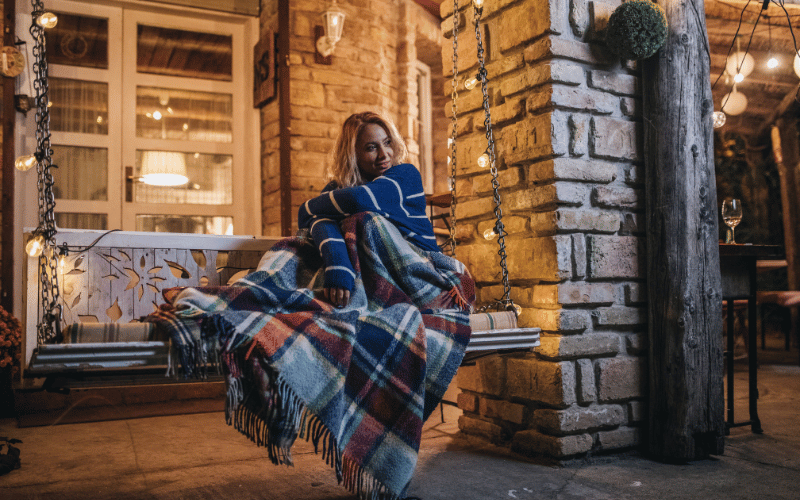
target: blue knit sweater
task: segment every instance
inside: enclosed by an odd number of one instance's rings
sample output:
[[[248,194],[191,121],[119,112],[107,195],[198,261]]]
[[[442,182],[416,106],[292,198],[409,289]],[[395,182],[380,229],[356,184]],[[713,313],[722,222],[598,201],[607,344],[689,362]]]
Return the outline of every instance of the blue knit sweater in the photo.
[[[299,207],[298,224],[300,229],[310,229],[312,239],[319,249],[325,265],[325,287],[353,290],[355,275],[339,225],[347,216],[366,211],[377,213],[393,223],[405,238],[423,250],[439,251],[431,222],[426,213],[426,200],[420,175],[416,167],[410,164],[401,164],[392,167],[381,176],[363,185],[338,189],[336,183],[332,182],[325,187],[320,195],[307,201]]]

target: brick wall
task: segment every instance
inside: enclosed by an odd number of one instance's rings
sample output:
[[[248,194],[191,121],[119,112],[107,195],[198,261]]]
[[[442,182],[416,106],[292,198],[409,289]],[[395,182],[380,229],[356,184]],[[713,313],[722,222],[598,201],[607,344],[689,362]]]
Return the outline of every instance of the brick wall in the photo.
[[[462,431],[510,446],[518,452],[563,458],[636,446],[642,419],[646,337],[642,171],[639,77],[635,64],[611,57],[597,35],[618,2],[542,0],[485,0],[483,31],[502,199],[512,297],[523,308],[520,323],[543,328],[541,347],[526,356],[488,358],[459,371],[459,406],[465,411],[459,422]],[[479,169],[475,161],[486,147],[480,88],[468,92],[462,89],[459,99],[458,188],[458,258],[469,266],[479,284],[479,303],[487,303],[502,295],[496,242],[484,241],[482,231],[494,225],[490,172]],[[472,6],[468,2],[457,16],[453,16],[451,1],[441,4],[444,36],[450,36],[454,19],[460,19],[459,81],[476,73],[477,65]],[[452,78],[452,46],[444,45],[442,55],[446,77]]]
[[[423,40],[432,41],[437,54],[441,43],[438,20],[410,0],[374,0],[367,9],[360,1],[340,1],[336,4],[346,13],[342,39],[335,48],[330,66],[315,63],[315,26],[322,24],[321,13],[327,5],[311,0],[297,0],[290,3],[291,46],[289,60],[291,67],[291,194],[293,215],[302,202],[318,194],[326,183],[325,172],[333,146],[345,119],[352,113],[368,110],[380,112],[392,119],[407,142],[411,153],[409,161],[417,165],[419,149],[416,136],[417,86],[414,63],[421,55],[418,47]],[[262,110],[262,164],[264,184],[264,234],[280,234],[280,180],[278,107],[276,101]],[[261,25],[277,30],[277,0],[262,0]]]

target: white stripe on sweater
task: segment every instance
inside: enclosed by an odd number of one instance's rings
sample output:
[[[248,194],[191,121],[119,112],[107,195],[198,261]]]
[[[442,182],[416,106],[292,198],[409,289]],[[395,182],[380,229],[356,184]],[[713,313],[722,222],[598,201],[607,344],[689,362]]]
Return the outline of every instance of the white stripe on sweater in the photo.
[[[354,272],[350,269],[344,266],[331,266],[326,268],[326,272],[333,270],[342,270],[346,271],[355,278],[356,277]]]
[[[419,193],[407,196],[408,199],[415,198],[423,196],[425,196],[425,193],[423,192],[421,192]]]
[[[324,240],[319,244],[319,247],[321,247],[329,242],[338,242],[345,243],[345,240],[340,238],[328,238]]]
[[[313,216],[316,220],[311,224],[310,229],[312,232],[314,228],[314,227],[317,223],[325,221],[332,222],[334,222],[330,219],[326,218],[317,218],[317,216]]]
[[[383,178],[393,183],[396,187],[398,191],[400,199],[400,207],[403,211],[407,217],[410,217],[410,214],[406,209],[403,202],[404,200],[402,189],[398,182],[393,179],[386,177]]]
[[[363,186],[366,191],[371,199],[374,205],[377,210],[381,210],[381,208],[376,199],[373,193],[370,188],[366,185]]]
[[[332,190],[329,194],[329,198],[334,207],[337,211],[343,215],[349,215],[342,210],[338,204],[334,196],[333,192]]]

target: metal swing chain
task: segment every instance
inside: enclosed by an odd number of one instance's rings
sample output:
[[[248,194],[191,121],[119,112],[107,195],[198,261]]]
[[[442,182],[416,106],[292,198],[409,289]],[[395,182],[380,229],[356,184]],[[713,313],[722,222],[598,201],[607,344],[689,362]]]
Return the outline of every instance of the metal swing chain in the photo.
[[[56,167],[52,163],[52,151],[50,141],[50,125],[48,89],[48,68],[46,54],[44,28],[37,23],[38,16],[45,11],[42,0],[32,0],[32,23],[29,31],[34,39],[33,56],[34,87],[36,94],[37,149],[34,155],[37,161],[37,177],[39,221],[36,232],[44,237],[44,248],[39,257],[41,288],[41,300],[40,304],[42,316],[37,326],[37,339],[39,345],[60,335],[60,324],[62,311],[59,288],[55,237],[56,229],[54,213],[55,201],[53,190],[54,181],[51,169]]]
[[[485,64],[484,50],[480,28],[480,20],[483,12],[483,8],[474,8],[474,25],[477,44],[477,54],[480,68],[478,75],[480,80],[483,99],[483,106],[485,114],[484,126],[486,131],[487,149],[490,159],[490,171],[492,175],[492,186],[495,205],[494,212],[496,217],[495,232],[498,236],[500,264],[502,275],[502,281],[504,290],[503,295],[496,303],[497,308],[501,310],[512,310],[516,313],[516,308],[510,296],[510,289],[506,259],[505,236],[506,234],[502,220],[501,198],[499,192],[498,172],[496,166],[496,154],[491,121],[491,117],[488,93],[488,79]],[[485,306],[480,309],[481,313],[492,306]]]
[[[450,211],[450,232],[449,237],[445,244],[449,246],[450,255],[456,258],[456,206],[457,202],[456,191],[456,179],[457,133],[458,67],[458,19],[459,5],[458,0],[454,0],[453,23],[452,33],[453,41],[453,54],[452,58],[453,66],[452,89],[451,94],[452,102],[451,109],[452,115],[450,152],[451,158],[450,187],[451,196]]]

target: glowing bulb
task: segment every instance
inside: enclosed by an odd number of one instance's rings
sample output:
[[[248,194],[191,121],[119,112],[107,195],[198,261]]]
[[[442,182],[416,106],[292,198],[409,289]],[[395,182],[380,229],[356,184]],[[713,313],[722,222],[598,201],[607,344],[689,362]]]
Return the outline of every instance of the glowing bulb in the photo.
[[[182,126],[183,131],[187,131],[189,127],[188,123],[184,123]]]
[[[715,111],[713,114],[713,128],[721,128],[726,122],[727,117],[725,113],[721,111]]]
[[[485,0],[473,0],[473,5],[474,3],[475,8],[480,9],[483,7],[484,1]]]
[[[51,108],[53,106],[53,102],[52,101],[48,101],[47,106],[49,108]]]
[[[481,168],[485,168],[489,166],[491,162],[490,158],[488,154],[489,153],[485,153],[479,157],[477,161],[479,167]]]
[[[96,121],[97,121],[98,124],[102,124],[103,120],[102,116],[98,116]]]
[[[44,236],[41,234],[37,234],[29,240],[26,246],[26,253],[31,257],[38,257],[42,253],[44,246]]]
[[[20,171],[26,171],[32,168],[37,162],[35,156],[31,154],[32,155],[27,155],[18,157],[15,162],[15,168]]]
[[[767,67],[770,69],[774,69],[774,68],[778,67],[779,63],[777,59],[774,57],[773,57],[769,59],[767,63]]]
[[[513,306],[515,311],[518,316],[521,314],[522,310],[521,306],[514,304]]]
[[[38,25],[44,28],[54,28],[57,24],[58,18],[54,13],[48,12],[44,12],[37,17],[36,21]]]
[[[486,240],[491,241],[495,239],[498,235],[497,234],[492,227],[484,231],[483,235]]]
[[[473,77],[468,79],[464,82],[464,86],[467,90],[471,90],[476,86],[478,82],[478,78],[477,77]]]
[[[152,115],[152,116],[155,120],[159,120],[162,118],[162,114],[158,111],[154,111]]]
[[[172,108],[170,107],[168,107],[167,110],[169,114],[174,114],[174,112]]]
[[[745,76],[741,73],[737,73],[734,77],[734,82],[739,83],[743,81],[744,77]]]
[[[65,265],[66,257],[66,256],[62,254],[62,255],[59,256],[58,261],[59,271],[62,271],[62,273]]]

